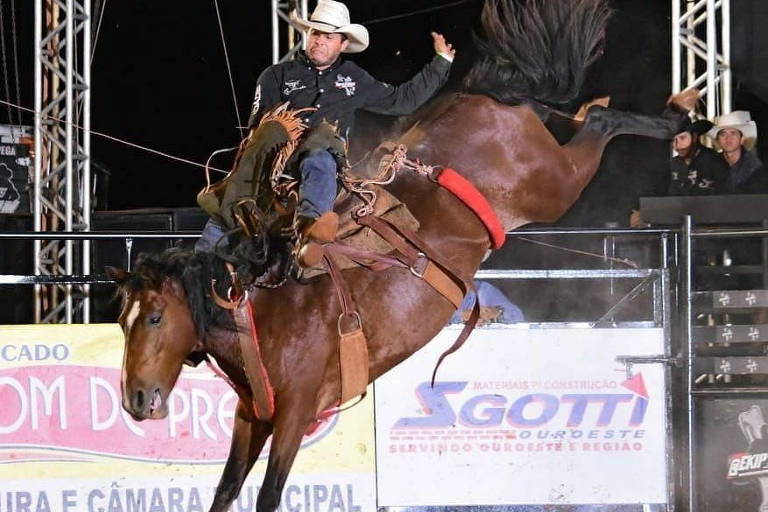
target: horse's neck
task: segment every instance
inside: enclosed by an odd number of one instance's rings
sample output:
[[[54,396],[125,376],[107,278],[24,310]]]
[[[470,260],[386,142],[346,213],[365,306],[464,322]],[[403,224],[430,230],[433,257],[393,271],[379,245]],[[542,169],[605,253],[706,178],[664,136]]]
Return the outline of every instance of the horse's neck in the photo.
[[[214,327],[207,332],[204,339],[204,345],[209,356],[212,356],[221,369],[236,383],[240,385],[247,386],[247,381],[244,373],[242,369],[243,365],[242,356],[236,332],[220,327]]]

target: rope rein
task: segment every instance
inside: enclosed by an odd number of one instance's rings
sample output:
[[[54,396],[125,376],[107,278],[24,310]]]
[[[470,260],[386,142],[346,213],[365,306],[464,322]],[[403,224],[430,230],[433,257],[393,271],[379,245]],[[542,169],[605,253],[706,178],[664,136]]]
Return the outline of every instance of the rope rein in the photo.
[[[391,155],[387,155],[383,158],[389,160],[387,164],[373,179],[361,179],[352,177],[348,172],[352,167],[347,166],[341,174],[342,184],[352,193],[356,194],[365,204],[354,212],[356,216],[361,217],[372,214],[377,197],[376,191],[366,188],[372,185],[384,186],[393,182],[400,170],[405,169],[412,170],[425,177],[431,177],[436,167],[421,163],[418,159],[412,160],[407,158],[407,147],[402,144],[396,144],[392,149]],[[382,147],[388,147],[385,142]]]

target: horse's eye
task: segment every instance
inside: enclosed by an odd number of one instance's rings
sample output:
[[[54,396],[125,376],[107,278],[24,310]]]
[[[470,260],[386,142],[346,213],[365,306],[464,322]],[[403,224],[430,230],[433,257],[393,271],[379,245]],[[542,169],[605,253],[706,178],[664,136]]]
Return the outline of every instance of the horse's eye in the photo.
[[[149,316],[148,320],[150,324],[150,325],[155,326],[159,325],[163,316],[159,313],[154,313]]]

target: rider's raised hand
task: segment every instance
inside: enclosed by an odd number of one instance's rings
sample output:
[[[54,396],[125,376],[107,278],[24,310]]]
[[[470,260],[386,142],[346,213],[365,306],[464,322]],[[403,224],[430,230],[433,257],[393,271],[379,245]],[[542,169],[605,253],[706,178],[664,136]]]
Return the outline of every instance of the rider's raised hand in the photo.
[[[431,36],[433,37],[434,44],[434,48],[436,53],[444,55],[452,60],[455,56],[456,51],[451,44],[446,41],[443,35],[435,32],[431,32]]]

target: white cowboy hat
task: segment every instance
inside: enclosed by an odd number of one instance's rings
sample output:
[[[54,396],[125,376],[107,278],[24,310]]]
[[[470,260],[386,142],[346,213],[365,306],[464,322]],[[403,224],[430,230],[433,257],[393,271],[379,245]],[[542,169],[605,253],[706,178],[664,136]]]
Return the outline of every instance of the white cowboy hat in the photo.
[[[755,122],[751,118],[750,112],[746,111],[733,111],[719,117],[713,128],[709,131],[708,135],[713,141],[717,142],[717,135],[721,130],[729,128],[737,129],[742,133],[744,146],[749,149],[754,146],[757,138],[757,127]]]
[[[360,53],[369,46],[369,37],[368,30],[362,25],[350,23],[349,10],[345,4],[332,0],[319,0],[318,4],[308,19],[292,18],[292,24],[301,30],[315,29],[325,33],[339,33],[346,36],[348,40],[348,45],[344,53]]]

